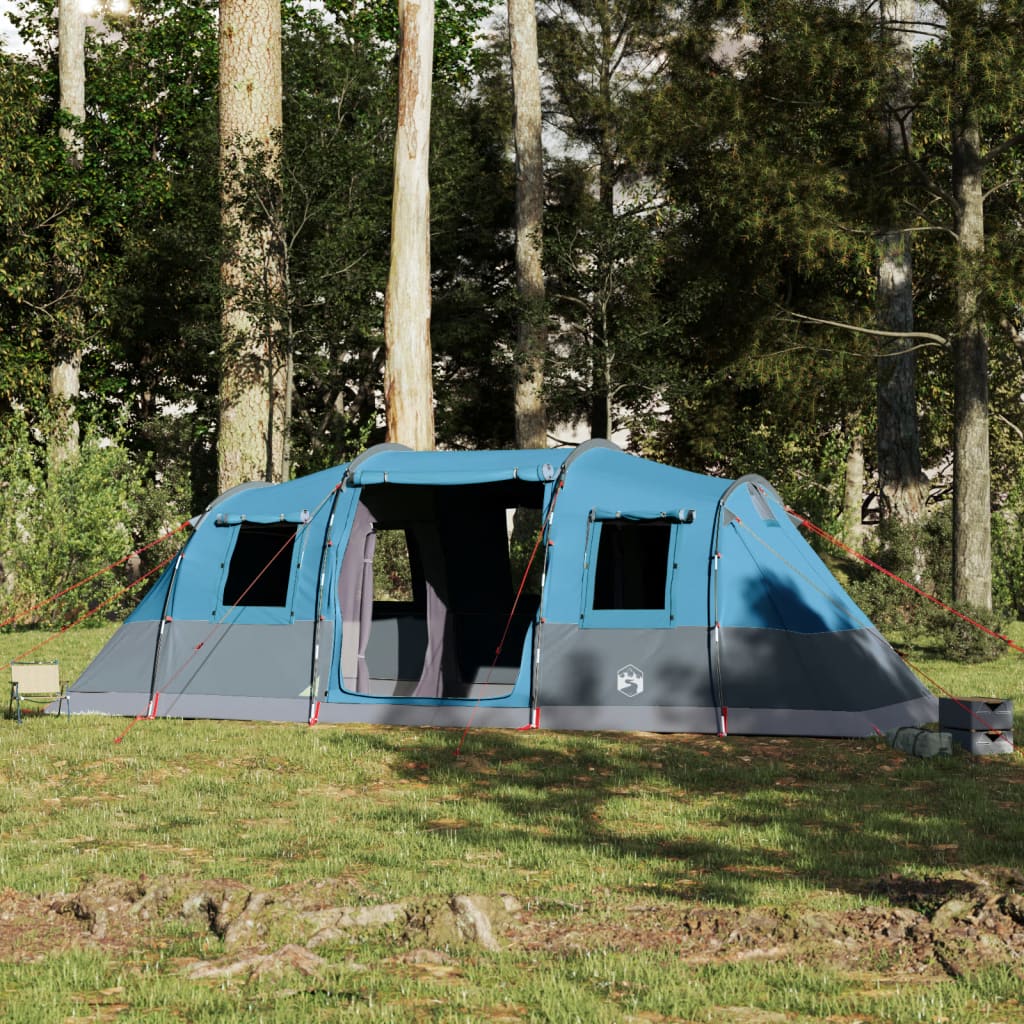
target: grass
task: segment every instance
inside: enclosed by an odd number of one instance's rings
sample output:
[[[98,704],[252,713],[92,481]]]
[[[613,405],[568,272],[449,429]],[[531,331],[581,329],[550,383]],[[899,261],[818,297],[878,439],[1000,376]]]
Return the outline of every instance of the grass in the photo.
[[[745,912],[767,907],[791,913],[890,905],[879,880],[895,874],[931,883],[973,868],[1021,868],[1021,765],[1018,757],[918,760],[895,752],[880,741],[489,731],[471,733],[457,759],[458,731],[163,720],[140,722],[118,743],[127,721],[84,715],[68,721],[32,716],[22,726],[0,721],[0,890],[42,895],[74,891],[103,877],[227,879],[261,890],[328,881],[345,889],[350,902],[371,904],[451,893],[514,894],[547,925],[583,935],[578,944],[462,954],[451,963],[405,963],[393,936],[365,936],[328,947],[329,967],[316,977],[194,983],[182,977],[182,962],[221,955],[218,940],[175,922],[162,922],[145,946],[129,954],[103,949],[54,949],[35,962],[0,962],[0,1005],[17,1024],[71,1021],[261,1021],[289,1024],[344,1019],[384,1021],[540,1021],[907,1022],[1024,1024],[1020,972],[994,969],[927,985],[881,964],[870,972],[815,966],[794,958],[683,963],[665,941],[636,953],[586,941],[587,928],[672,913],[687,903]],[[944,688],[962,696],[1001,696],[1024,711],[1024,683],[1017,654],[971,667],[923,658],[921,667]],[[53,655],[73,675],[110,631],[90,630],[60,638]],[[0,660],[17,655],[38,638],[23,632],[0,636]]]

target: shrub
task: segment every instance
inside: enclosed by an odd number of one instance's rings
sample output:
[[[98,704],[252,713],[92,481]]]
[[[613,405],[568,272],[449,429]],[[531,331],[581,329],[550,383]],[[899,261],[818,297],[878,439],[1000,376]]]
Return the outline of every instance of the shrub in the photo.
[[[1010,496],[1013,503],[1008,503],[992,516],[993,572],[994,600],[997,606],[1016,618],[1024,618],[1024,497],[1019,491]]]
[[[946,658],[963,662],[975,662],[994,659],[1004,653],[1005,643],[938,605],[906,586],[867,566],[850,571],[848,589],[854,599],[883,633],[908,643],[927,635],[940,649]],[[868,556],[886,569],[946,604],[951,606],[952,544],[951,509],[943,506],[921,523],[911,525],[890,521],[882,524]],[[961,613],[1000,635],[1004,628],[1000,615],[974,609],[960,608]]]
[[[100,571],[131,553],[137,541],[150,538],[154,518],[167,519],[167,505],[144,471],[117,441],[87,436],[78,454],[56,467],[46,468],[43,445],[34,442],[24,420],[15,416],[0,437],[0,610],[0,622],[18,615],[20,623],[62,628],[103,605],[107,615],[121,615],[137,597],[134,591],[117,596],[137,575],[141,566],[126,563],[109,572]],[[25,616],[27,611],[95,573],[101,573],[63,597]],[[169,551],[149,553],[150,566],[168,555]]]
[[[960,663],[977,663],[996,659],[1006,651],[1006,642],[1000,639],[1005,627],[999,618],[984,610],[961,608],[962,613],[1000,636],[992,636],[972,623],[946,612],[936,609],[940,614],[933,617],[933,633],[937,638],[945,658]]]

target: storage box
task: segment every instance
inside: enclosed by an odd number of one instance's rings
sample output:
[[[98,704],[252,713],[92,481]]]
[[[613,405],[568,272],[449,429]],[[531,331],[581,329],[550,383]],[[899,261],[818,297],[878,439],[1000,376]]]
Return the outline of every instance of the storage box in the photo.
[[[1004,754],[1011,754],[1014,748],[1012,731],[1001,730],[983,731],[971,730],[949,729],[954,742],[972,754],[979,756],[984,756]]]
[[[1013,701],[999,698],[939,698],[939,724],[941,729],[976,731],[984,732],[1013,730]]]

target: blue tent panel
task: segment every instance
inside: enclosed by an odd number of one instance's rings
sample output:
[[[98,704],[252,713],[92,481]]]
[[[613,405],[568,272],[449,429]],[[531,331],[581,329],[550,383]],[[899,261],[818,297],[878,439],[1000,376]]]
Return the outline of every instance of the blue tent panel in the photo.
[[[392,444],[371,449],[351,463],[283,484],[246,486],[229,491],[199,518],[185,548],[73,687],[75,711],[230,718],[514,727],[538,724],[555,728],[856,735],[934,720],[937,705],[804,541],[772,486],[757,476],[730,481],[694,474],[627,454],[605,442],[591,442],[572,450],[416,453]],[[510,524],[514,513],[544,521],[538,571],[522,578],[520,554],[510,549]],[[389,591],[387,552],[409,564],[401,589]]]

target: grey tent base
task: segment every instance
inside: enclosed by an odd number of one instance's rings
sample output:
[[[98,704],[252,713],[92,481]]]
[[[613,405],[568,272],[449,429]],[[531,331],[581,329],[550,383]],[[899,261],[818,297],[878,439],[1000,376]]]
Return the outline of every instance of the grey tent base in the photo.
[[[936,721],[938,705],[935,698],[923,697],[901,703],[864,711],[839,711],[774,708],[729,708],[727,722],[728,734],[824,737],[852,737],[876,735],[894,727],[888,723],[913,721],[919,724]],[[652,707],[640,708],[577,706],[541,707],[540,727],[563,730],[643,731],[669,733],[716,733],[718,729],[717,710],[709,707]]]
[[[912,722],[920,724],[937,720],[937,700],[925,697],[898,704],[857,712],[789,709],[729,708],[728,729],[729,734],[832,737],[841,736],[869,736]],[[317,721],[326,724],[357,723],[440,727],[521,728],[531,723],[531,709],[519,707],[492,707],[482,703],[423,705],[380,701],[361,703],[321,703]],[[541,706],[539,727],[558,730],[641,731],[668,733],[716,733],[719,727],[716,709],[708,707],[645,707]],[[162,698],[157,709],[158,717],[235,720],[258,720],[307,723],[310,705],[307,698],[228,697],[171,693]],[[76,692],[75,714],[144,715],[149,705],[138,694]]]
[[[519,728],[529,724],[531,711],[522,707],[491,707],[469,703],[436,706],[405,704],[381,701],[361,703],[321,703],[317,720],[324,724],[360,723],[390,725],[421,725],[464,727],[470,724],[486,728]],[[293,722],[308,723],[310,707],[308,698],[227,697],[207,695],[169,693],[160,697],[157,709],[157,718]],[[76,691],[75,714],[95,714],[119,716],[139,716],[148,713],[148,699],[122,693],[80,693]]]

